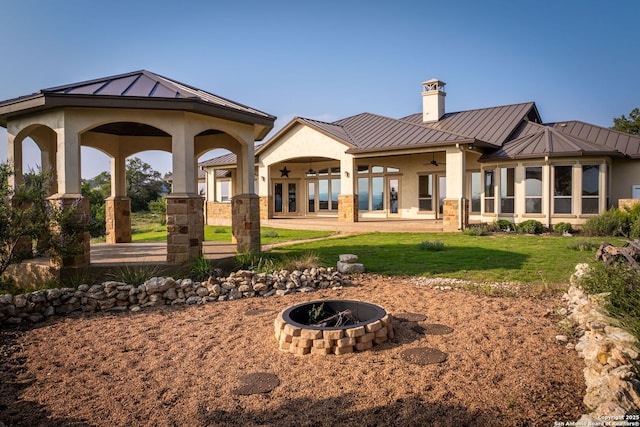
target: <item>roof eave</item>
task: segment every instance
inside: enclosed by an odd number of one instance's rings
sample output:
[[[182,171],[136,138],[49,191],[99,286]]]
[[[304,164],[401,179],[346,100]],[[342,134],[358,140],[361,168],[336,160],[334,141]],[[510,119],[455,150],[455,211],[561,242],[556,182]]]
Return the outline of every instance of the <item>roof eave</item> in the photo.
[[[594,152],[577,151],[573,152],[549,153],[540,153],[509,156],[490,156],[486,157],[482,156],[477,160],[480,163],[486,163],[496,161],[516,160],[533,159],[539,159],[547,157],[550,158],[575,157],[601,157],[622,158],[626,157],[621,153],[616,151],[612,152],[611,151],[603,152]]]
[[[57,108],[69,107],[92,108],[122,108],[190,111],[246,124],[256,125],[264,127],[257,134],[258,139],[263,139],[273,127],[276,117],[265,113],[259,114],[242,111],[229,107],[211,104],[196,98],[177,98],[173,99],[163,98],[152,99],[145,97],[126,97],[49,93],[38,94],[7,101],[0,105],[0,123],[5,123],[9,117]]]

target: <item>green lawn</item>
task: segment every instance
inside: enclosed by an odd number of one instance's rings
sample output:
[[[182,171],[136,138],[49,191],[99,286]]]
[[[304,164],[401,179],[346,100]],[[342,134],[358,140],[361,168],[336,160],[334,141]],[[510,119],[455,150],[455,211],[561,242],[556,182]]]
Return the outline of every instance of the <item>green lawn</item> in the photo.
[[[356,253],[368,272],[397,276],[419,276],[456,278],[480,282],[567,283],[577,263],[593,260],[595,251],[579,251],[568,247],[577,240],[588,241],[599,244],[603,238],[584,239],[579,237],[539,236],[508,234],[497,234],[489,236],[471,236],[460,233],[371,233],[291,245],[275,249],[274,253],[293,255],[311,251],[319,255],[321,261],[327,265],[334,265],[341,253]],[[439,241],[445,244],[442,251],[421,250],[419,244],[425,241]],[[611,243],[620,244],[622,239],[609,239]]]
[[[357,254],[368,272],[397,276],[417,276],[457,278],[478,282],[508,282],[561,284],[567,282],[577,263],[594,260],[594,250],[576,250],[571,248],[578,241],[591,242],[598,245],[605,239],[601,238],[564,237],[551,235],[539,236],[512,234],[497,234],[486,236],[473,236],[461,233],[374,233],[348,236],[296,244],[295,240],[307,239],[329,236],[333,232],[279,229],[264,227],[260,229],[262,244],[271,244],[292,241],[291,245],[273,249],[273,255],[294,255],[312,252],[318,255],[323,265],[334,266],[340,254],[351,253]],[[166,227],[158,224],[158,219],[146,214],[133,214],[133,242],[166,241]],[[205,226],[205,241],[231,242],[231,226]],[[432,242],[439,241],[445,245],[442,251],[422,250],[420,244],[426,241]],[[625,240],[609,238],[609,243],[621,245]]]

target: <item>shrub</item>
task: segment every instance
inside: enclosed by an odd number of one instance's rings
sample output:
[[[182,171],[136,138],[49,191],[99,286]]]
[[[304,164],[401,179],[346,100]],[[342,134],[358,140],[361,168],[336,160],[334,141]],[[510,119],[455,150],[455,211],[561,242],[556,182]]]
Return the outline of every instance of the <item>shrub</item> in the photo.
[[[109,277],[116,281],[125,283],[130,285],[139,286],[141,285],[149,279],[161,275],[162,271],[161,265],[153,264],[131,265],[125,264],[125,265],[117,267],[108,274]]]
[[[499,220],[495,223],[498,230],[507,232],[512,231],[516,231],[516,227],[515,224],[510,221],[506,220],[502,219],[504,220]]]
[[[279,235],[277,231],[275,230],[265,230],[261,235],[261,237],[270,238],[274,238],[279,237]]]
[[[517,228],[519,232],[529,234],[540,234],[544,231],[544,227],[540,221],[534,220],[527,220],[518,224]]]
[[[193,280],[198,281],[203,281],[215,275],[214,270],[210,261],[204,257],[200,256],[191,262],[191,276]]]
[[[419,249],[423,250],[436,251],[440,251],[444,249],[444,243],[440,241],[422,241],[418,246]]]
[[[585,235],[594,236],[615,236],[628,235],[628,231],[629,227],[628,222],[628,214],[620,209],[612,208],[597,217],[589,218],[583,226],[582,229]]]
[[[166,225],[166,197],[163,196],[159,198],[148,203],[148,209],[152,212],[160,217],[160,225]]]
[[[474,226],[470,226],[463,232],[467,235],[474,236],[485,236],[488,234],[486,226],[482,225],[472,225]]]
[[[567,244],[567,248],[570,249],[578,251],[594,251],[599,248],[599,244],[586,240],[578,240],[576,241],[571,241],[571,242]]]
[[[555,233],[562,234],[565,232],[569,233],[573,233],[574,231],[571,224],[569,223],[563,222],[559,222],[561,223],[555,224],[553,228]]]
[[[640,272],[630,267],[625,262],[616,262],[609,265],[599,262],[591,266],[588,274],[584,276],[581,285],[589,294],[608,293],[605,298],[606,308],[613,317],[618,319],[627,330],[640,340]]]

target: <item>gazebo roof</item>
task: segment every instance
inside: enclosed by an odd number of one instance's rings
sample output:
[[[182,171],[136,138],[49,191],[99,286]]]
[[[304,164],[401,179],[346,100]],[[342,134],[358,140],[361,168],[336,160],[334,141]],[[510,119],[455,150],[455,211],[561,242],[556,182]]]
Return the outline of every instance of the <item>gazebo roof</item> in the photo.
[[[164,110],[182,110],[265,127],[257,139],[262,139],[272,128],[276,117],[250,107],[145,70],[133,72],[44,89],[34,94],[0,102],[0,126],[6,127],[9,118],[29,113],[64,107],[155,109]]]

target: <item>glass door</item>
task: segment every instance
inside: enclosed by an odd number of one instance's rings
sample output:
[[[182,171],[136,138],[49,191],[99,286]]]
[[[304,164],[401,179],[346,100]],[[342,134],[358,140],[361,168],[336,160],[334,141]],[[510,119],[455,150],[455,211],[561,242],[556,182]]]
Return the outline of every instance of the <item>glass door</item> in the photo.
[[[438,196],[439,204],[438,211],[440,218],[442,217],[443,213],[444,199],[446,198],[446,176],[438,176],[437,178],[438,186],[437,190],[438,192]]]
[[[400,200],[399,193],[400,189],[399,178],[392,177],[388,178],[389,200],[389,214],[394,215],[399,213],[399,204]]]
[[[273,200],[274,206],[273,204],[274,215],[280,215],[295,214],[298,212],[297,201],[297,184],[293,182],[283,183],[285,182],[274,182],[273,193],[274,197]]]

